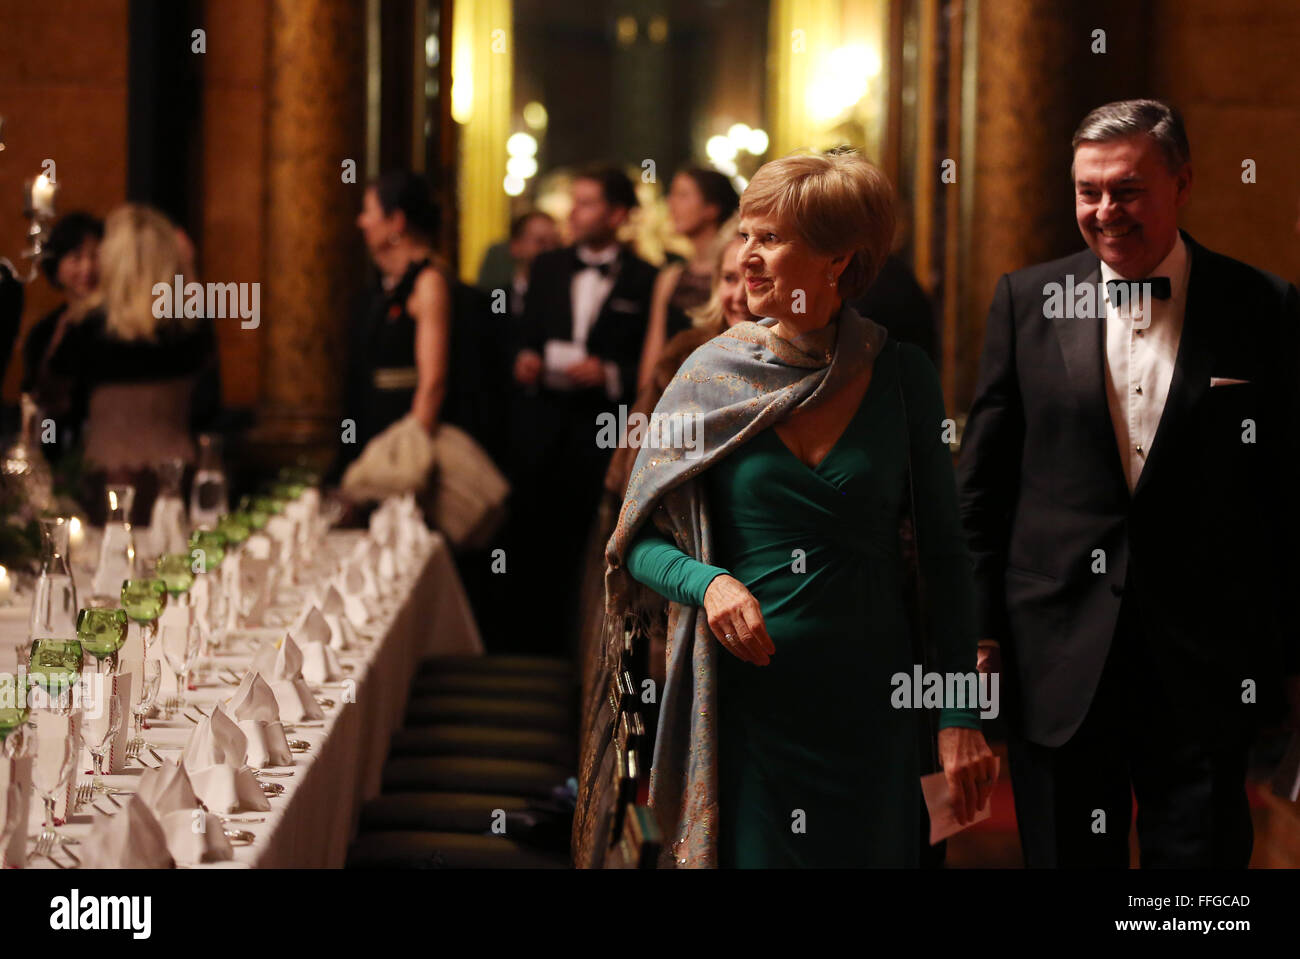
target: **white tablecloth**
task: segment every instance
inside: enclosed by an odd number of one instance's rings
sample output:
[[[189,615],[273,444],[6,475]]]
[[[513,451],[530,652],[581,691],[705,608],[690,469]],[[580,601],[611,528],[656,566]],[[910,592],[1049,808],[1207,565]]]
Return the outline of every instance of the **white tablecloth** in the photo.
[[[235,847],[235,861],[210,867],[341,868],[364,801],[378,795],[390,738],[402,721],[410,682],[419,660],[432,655],[481,655],[483,650],[477,627],[445,540],[436,535],[421,567],[408,583],[400,601],[386,608],[380,620],[367,628],[377,639],[340,654],[341,661],[354,667],[345,677],[355,681],[355,702],[344,702],[345,687],[339,684],[325,686],[319,696],[335,700],[322,728],[299,726],[288,735],[311,743],[309,752],[295,754],[294,776],[264,780],[285,785],[284,794],[271,798],[268,813],[237,813],[237,817],[265,815],[266,822],[230,826],[254,833],[253,844]],[[234,648],[214,661],[242,675],[256,644],[268,636],[281,636],[284,627],[246,631],[247,641],[227,644]],[[161,746],[183,746],[195,726],[178,714],[170,720],[151,720],[145,737]],[[214,704],[230,696],[234,688],[216,680],[188,693],[189,703],[209,713]],[[328,536],[329,549],[343,556],[364,533],[357,531],[335,531]],[[282,593],[278,612],[290,620],[299,612],[305,589]],[[87,806],[64,827],[68,835],[85,839],[93,817]],[[105,777],[108,783],[122,789],[133,789],[142,769],[135,765],[123,775]],[[40,829],[39,801],[32,804],[32,834]],[[179,749],[159,750],[164,759],[176,760]],[[36,868],[52,868],[48,859],[28,863]],[[10,629],[2,629],[6,646],[11,643]],[[95,800],[102,809],[110,806],[107,798]]]

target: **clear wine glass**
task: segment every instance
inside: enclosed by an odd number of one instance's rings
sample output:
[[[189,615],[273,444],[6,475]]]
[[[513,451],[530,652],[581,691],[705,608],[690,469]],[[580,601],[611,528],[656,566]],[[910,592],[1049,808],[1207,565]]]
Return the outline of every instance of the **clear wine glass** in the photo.
[[[144,721],[156,701],[161,681],[161,662],[156,659],[146,659],[142,664],[139,680],[140,684],[139,696],[132,710],[134,721],[134,736],[127,748],[129,754],[135,754],[142,749],[153,749],[157,746],[145,740],[142,735]]]
[[[107,485],[105,489],[108,511],[102,538],[98,565],[92,583],[92,595],[110,598],[114,596],[120,583],[136,576],[136,541],[130,518],[136,491],[132,485]]]
[[[102,707],[99,715],[87,720],[87,746],[94,762],[94,775],[92,781],[92,791],[118,795],[124,791],[108,786],[103,780],[103,763],[115,737],[121,728],[123,719],[121,697],[101,682],[101,695]]]
[[[44,722],[55,722],[64,724],[65,731],[55,747],[58,752],[58,761],[43,761],[39,754],[32,765],[33,784],[44,805],[43,832],[51,832],[59,844],[75,844],[78,840],[61,835],[56,827],[55,809],[58,795],[66,789],[75,772],[80,745],[75,734],[75,725],[68,716],[51,710],[36,710],[39,715],[38,724]]]
[[[163,630],[163,652],[176,677],[177,691],[175,697],[169,699],[165,705],[168,719],[176,711],[183,709],[186,704],[186,692],[189,672],[199,655],[201,639],[198,625],[192,621],[185,627],[178,626]]]
[[[68,560],[69,524],[65,517],[49,517],[38,520],[42,542],[42,565],[35,589],[29,620],[29,639],[57,638],[68,639],[75,635],[79,605],[76,586]]]

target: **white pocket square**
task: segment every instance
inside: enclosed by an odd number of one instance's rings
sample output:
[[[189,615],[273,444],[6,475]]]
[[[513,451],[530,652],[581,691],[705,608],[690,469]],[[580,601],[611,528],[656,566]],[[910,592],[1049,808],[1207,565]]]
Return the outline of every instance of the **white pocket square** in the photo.
[[[1221,377],[1211,377],[1209,383],[1209,387],[1214,387],[1236,385],[1245,385],[1250,383],[1249,380]]]

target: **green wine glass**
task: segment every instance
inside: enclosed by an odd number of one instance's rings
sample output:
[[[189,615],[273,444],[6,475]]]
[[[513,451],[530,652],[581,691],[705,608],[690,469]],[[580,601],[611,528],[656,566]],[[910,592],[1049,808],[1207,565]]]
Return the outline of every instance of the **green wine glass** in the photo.
[[[244,496],[240,501],[240,511],[247,517],[250,527],[254,531],[259,531],[264,528],[269,518],[268,513],[258,507],[254,498],[250,496]]]
[[[208,573],[218,569],[224,558],[227,541],[225,536],[217,530],[207,529],[197,529],[191,535],[189,543],[193,557],[196,552],[201,560],[203,572]]]
[[[108,607],[94,607],[80,609],[77,622],[77,634],[83,650],[95,657],[98,672],[113,675],[119,671],[119,652],[126,640],[128,628],[128,618],[124,609]]]
[[[18,675],[0,674],[0,743],[5,742],[10,734],[27,722],[29,715],[29,708],[25,672]]]
[[[229,547],[237,547],[243,543],[252,532],[251,523],[246,515],[240,512],[224,515],[218,522],[217,531],[225,536]]]
[[[167,590],[163,580],[156,578],[138,578],[124,581],[122,585],[121,604],[127,616],[141,631],[146,659],[158,632],[158,619],[167,605]]]
[[[155,572],[158,578],[162,580],[169,595],[174,600],[181,600],[193,586],[195,580],[194,563],[189,553],[173,553],[159,557],[155,564]]]
[[[32,642],[28,664],[28,672],[33,682],[42,687],[54,702],[56,710],[65,711],[71,706],[73,689],[80,680],[83,656],[81,641],[74,639],[37,639]]]

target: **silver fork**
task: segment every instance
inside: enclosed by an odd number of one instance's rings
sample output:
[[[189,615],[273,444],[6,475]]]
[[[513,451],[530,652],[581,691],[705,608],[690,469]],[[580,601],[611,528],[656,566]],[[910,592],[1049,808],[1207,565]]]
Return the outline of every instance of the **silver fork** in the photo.
[[[34,858],[46,857],[59,868],[66,869],[65,865],[53,857],[52,852],[58,836],[51,830],[43,829],[37,840],[33,853]]]
[[[74,812],[82,806],[89,802],[94,792],[92,783],[83,783],[77,786],[74,799]]]

